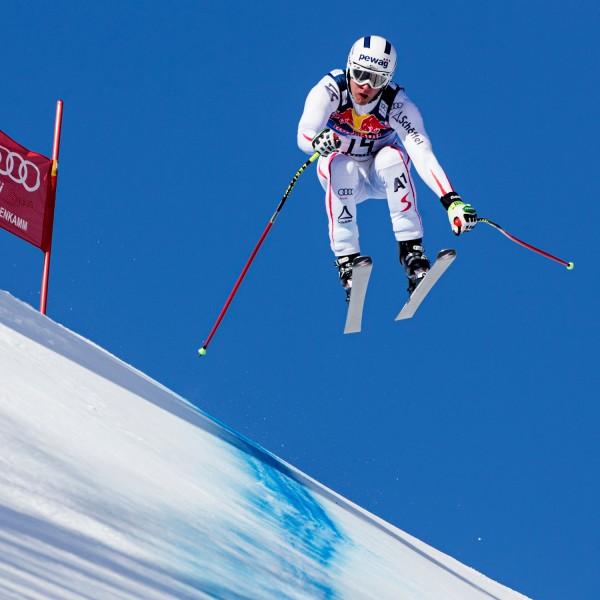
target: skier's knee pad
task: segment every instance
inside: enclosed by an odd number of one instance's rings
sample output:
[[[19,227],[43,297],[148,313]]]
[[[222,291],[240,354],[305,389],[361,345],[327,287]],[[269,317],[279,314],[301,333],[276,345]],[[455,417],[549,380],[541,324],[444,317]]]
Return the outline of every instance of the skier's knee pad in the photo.
[[[392,146],[385,146],[377,152],[374,161],[374,166],[376,171],[380,172],[389,168],[394,167],[401,168],[404,172],[405,168],[404,161],[400,149]]]
[[[359,171],[356,163],[352,158],[341,155],[338,155],[330,164],[331,179],[334,184],[338,184],[347,187],[354,187],[358,185],[359,181]]]

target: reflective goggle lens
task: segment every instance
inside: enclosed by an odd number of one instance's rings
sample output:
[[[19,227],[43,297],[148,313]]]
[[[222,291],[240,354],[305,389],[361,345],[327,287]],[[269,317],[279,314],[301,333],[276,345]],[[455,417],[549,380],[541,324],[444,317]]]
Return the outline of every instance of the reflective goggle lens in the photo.
[[[375,73],[371,71],[364,70],[359,68],[353,67],[350,71],[351,78],[356,82],[361,85],[368,83],[371,87],[376,89],[384,86],[387,81],[387,75]]]

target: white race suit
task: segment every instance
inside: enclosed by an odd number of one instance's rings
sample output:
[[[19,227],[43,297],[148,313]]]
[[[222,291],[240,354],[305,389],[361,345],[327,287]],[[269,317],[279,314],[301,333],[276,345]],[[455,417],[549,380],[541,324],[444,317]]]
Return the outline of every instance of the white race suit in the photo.
[[[368,105],[355,104],[349,91],[344,70],[335,70],[322,78],[309,92],[298,128],[297,138],[300,149],[310,155],[314,152],[311,141],[325,126],[336,132],[342,141],[338,151],[318,159],[317,168],[319,180],[326,193],[326,208],[331,248],[337,257],[360,252],[356,205],[369,198],[387,199],[395,239],[401,242],[423,237],[423,228],[417,205],[416,191],[410,172],[412,162],[420,176],[439,198],[454,190],[434,154],[419,111],[400,86],[392,82]]]

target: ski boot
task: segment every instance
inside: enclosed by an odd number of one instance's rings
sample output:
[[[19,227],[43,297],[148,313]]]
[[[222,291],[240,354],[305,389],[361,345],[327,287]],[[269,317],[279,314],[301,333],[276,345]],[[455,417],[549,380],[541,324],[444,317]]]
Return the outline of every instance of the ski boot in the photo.
[[[337,257],[335,263],[338,269],[340,282],[346,293],[346,302],[349,302],[352,284],[352,269],[354,265],[359,263],[362,259],[368,257],[362,257],[358,252],[353,254]]]
[[[424,249],[422,245],[422,238],[399,242],[399,255],[400,261],[405,270],[408,280],[408,286],[407,290],[410,295],[423,279],[429,270],[430,266],[430,262],[424,253]]]

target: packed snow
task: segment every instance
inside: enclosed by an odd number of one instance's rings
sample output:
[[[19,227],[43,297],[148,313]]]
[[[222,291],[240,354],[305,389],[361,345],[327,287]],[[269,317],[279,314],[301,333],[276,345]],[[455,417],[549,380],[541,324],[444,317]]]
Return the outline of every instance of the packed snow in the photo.
[[[206,598],[297,599],[516,600],[525,598],[373,516],[206,415],[169,390],[97,346],[42,315],[5,292],[0,294],[0,599],[193,599]]]

